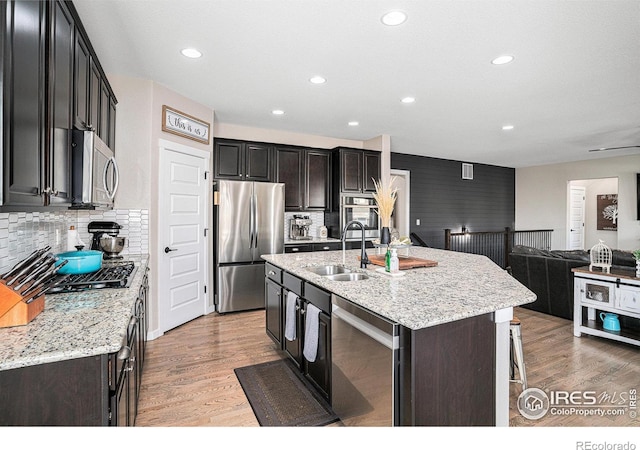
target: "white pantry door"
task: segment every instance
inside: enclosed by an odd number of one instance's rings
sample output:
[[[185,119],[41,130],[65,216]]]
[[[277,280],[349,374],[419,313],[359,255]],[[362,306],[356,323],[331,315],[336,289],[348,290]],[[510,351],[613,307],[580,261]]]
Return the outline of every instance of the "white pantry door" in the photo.
[[[570,186],[570,198],[569,229],[569,250],[584,250],[585,231],[585,227],[584,223],[585,219],[585,188],[578,186]]]
[[[159,290],[158,294],[159,316],[159,323],[162,333],[205,314],[208,301],[206,286],[208,270],[207,257],[207,240],[204,233],[208,222],[207,212],[208,188],[209,182],[206,178],[206,172],[209,165],[209,153],[169,141],[160,140],[160,161],[158,226]]]

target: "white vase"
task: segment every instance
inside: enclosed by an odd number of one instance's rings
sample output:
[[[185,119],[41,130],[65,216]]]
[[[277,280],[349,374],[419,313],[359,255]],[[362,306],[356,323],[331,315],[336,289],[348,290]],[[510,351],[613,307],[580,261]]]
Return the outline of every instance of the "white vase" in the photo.
[[[635,273],[636,278],[640,278],[640,260],[636,260],[636,275]]]

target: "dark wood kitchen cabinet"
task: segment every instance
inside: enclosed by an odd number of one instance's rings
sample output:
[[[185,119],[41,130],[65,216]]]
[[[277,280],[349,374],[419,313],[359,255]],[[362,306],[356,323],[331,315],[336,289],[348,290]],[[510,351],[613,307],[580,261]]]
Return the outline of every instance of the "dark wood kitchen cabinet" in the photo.
[[[49,87],[51,94],[50,110],[47,115],[51,121],[48,127],[49,134],[48,138],[49,150],[46,152],[49,156],[48,170],[45,185],[50,187],[49,203],[53,205],[58,204],[68,205],[71,201],[71,179],[70,160],[71,132],[73,125],[73,93],[74,65],[73,58],[75,45],[74,40],[74,20],[68,7],[63,1],[57,1],[51,4],[52,12],[50,39],[51,44],[50,61]]]
[[[49,2],[13,1],[0,3],[2,41],[0,75],[2,114],[0,137],[2,144],[2,183],[1,210],[37,210],[43,207],[68,207],[71,203],[71,131],[73,127],[85,129],[87,123],[79,127],[79,114],[90,118],[90,101],[91,73],[97,73],[109,94],[110,102],[117,103],[97,60],[72,2],[58,0]],[[115,112],[106,115],[107,122],[115,121]],[[109,122],[105,134],[109,134]]]
[[[278,146],[276,147],[277,173],[276,181],[285,183],[285,211],[326,211],[330,210],[331,176],[331,154],[328,150]]]
[[[0,371],[0,425],[37,426],[135,426],[142,376],[144,366],[148,325],[147,312],[148,304],[148,266],[144,266],[144,273],[126,330],[122,346],[118,352],[64,360]]]
[[[313,210],[324,211],[328,211],[330,207],[330,202],[331,160],[331,152],[320,150],[306,149],[304,157],[304,164],[305,168],[304,172],[305,178],[304,205],[304,210],[308,211]]]
[[[300,211],[304,210],[304,154],[302,149],[293,147],[286,147],[278,146],[276,149],[276,169],[277,171],[276,182],[285,183],[285,211]]]
[[[266,273],[266,295],[265,300],[267,313],[266,332],[276,344],[279,350],[283,350],[315,388],[325,399],[329,400],[331,392],[331,297],[329,293],[293,275],[267,263],[265,267]],[[304,356],[305,331],[308,311],[311,304],[319,309],[318,320],[318,343],[316,359],[312,362],[308,361]],[[287,340],[285,336],[287,298],[290,292],[297,296],[293,319],[296,332],[295,340]]]
[[[74,76],[75,84],[73,92],[74,112],[74,128],[84,130],[88,128],[90,124],[89,105],[90,65],[91,56],[88,45],[82,33],[76,32],[74,36]]]
[[[2,48],[2,109],[2,131],[3,163],[2,205],[43,206],[43,197],[45,168],[44,164],[46,123],[46,106],[44,100],[46,92],[46,26],[47,2],[14,1],[1,3],[3,43]]]
[[[265,304],[266,328],[267,335],[272,339],[279,349],[283,348],[284,331],[283,322],[284,313],[282,300],[281,271],[273,266],[266,264],[265,271],[266,269]]]
[[[221,179],[248,181],[259,181],[266,182],[273,181],[274,177],[274,148],[272,144],[260,143],[221,139],[216,139],[214,145],[214,178]]]
[[[381,152],[339,147],[335,149],[333,154],[334,170],[334,189],[338,188],[340,192],[349,193],[366,193],[375,192],[375,187],[373,180],[379,181],[381,172]]]

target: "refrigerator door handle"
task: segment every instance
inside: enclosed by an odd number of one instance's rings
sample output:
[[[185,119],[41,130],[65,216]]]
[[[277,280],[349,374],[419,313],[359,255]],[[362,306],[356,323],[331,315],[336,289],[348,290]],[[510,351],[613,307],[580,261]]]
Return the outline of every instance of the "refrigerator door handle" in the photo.
[[[257,221],[255,215],[256,208],[255,201],[256,201],[255,197],[255,193],[252,188],[252,192],[250,198],[250,229],[249,248],[255,248],[256,244],[256,223]]]
[[[254,239],[253,246],[256,250],[258,247],[258,231],[259,225],[258,227],[259,219],[258,215],[257,194],[256,196],[254,192],[253,201],[253,209],[252,213],[254,220],[254,229],[253,231],[254,235]],[[254,255],[254,260],[256,257],[256,255]]]

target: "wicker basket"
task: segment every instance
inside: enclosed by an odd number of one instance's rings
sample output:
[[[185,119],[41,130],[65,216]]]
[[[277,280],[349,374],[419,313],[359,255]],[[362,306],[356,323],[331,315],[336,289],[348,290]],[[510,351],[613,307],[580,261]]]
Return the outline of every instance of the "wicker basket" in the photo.
[[[609,247],[605,245],[603,241],[599,239],[599,243],[592,247],[590,251],[590,257],[591,263],[588,270],[592,271],[594,267],[599,267],[603,270],[601,272],[610,273],[611,264],[612,260],[612,253]]]

